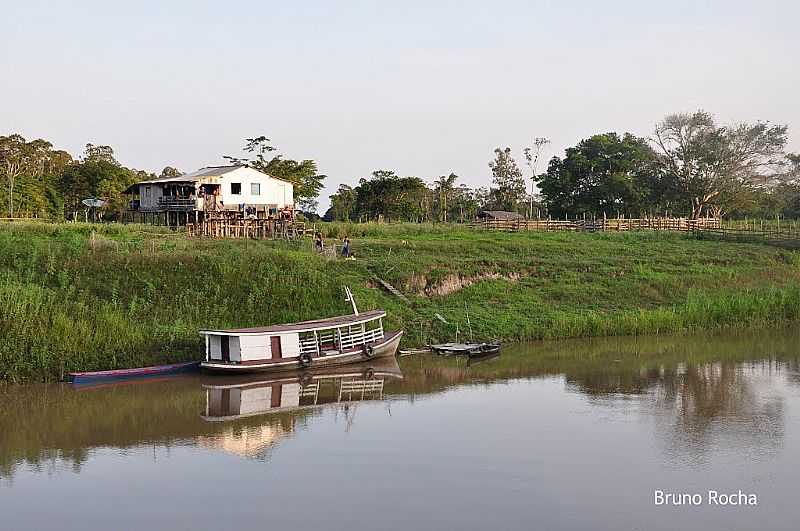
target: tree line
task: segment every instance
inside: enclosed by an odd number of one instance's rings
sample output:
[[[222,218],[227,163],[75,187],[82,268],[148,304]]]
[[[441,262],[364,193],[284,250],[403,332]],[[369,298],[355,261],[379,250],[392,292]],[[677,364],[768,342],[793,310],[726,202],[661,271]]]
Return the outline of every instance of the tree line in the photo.
[[[106,145],[86,144],[84,152],[77,159],[64,150],[55,149],[52,143],[43,139],[27,140],[19,133],[0,137],[0,177],[4,186],[0,186],[0,211],[4,210],[9,217],[33,217],[57,220],[74,218],[87,209],[82,200],[93,198],[102,199],[105,203],[99,213],[107,220],[119,219],[127,204],[124,191],[135,182],[163,177],[175,177],[184,173],[172,166],[167,166],[158,174],[125,167],[115,157],[114,148]],[[276,149],[268,138],[261,136],[246,140],[243,150],[247,155],[243,157],[223,156],[231,164],[245,164],[275,177],[287,180],[294,184],[295,199],[300,209],[315,210],[319,194],[326,176],[318,172],[316,162],[312,160],[296,161],[275,153]]]
[[[787,126],[763,122],[720,125],[710,113],[701,111],[668,115],[656,125],[651,138],[613,132],[594,135],[565,150],[563,156],[552,156],[543,174],[537,171],[539,156],[549,140],[541,137],[522,150],[528,170],[524,173],[509,147],[495,149],[490,165],[491,185],[472,189],[456,182],[459,177],[452,173],[435,179],[429,184],[416,177],[400,177],[394,171],[377,170],[353,187],[343,185],[330,197],[331,205],[324,218],[331,220],[360,220],[457,221],[472,220],[481,210],[505,210],[536,217],[660,216],[664,215],[697,218],[703,216],[800,217],[800,155],[785,152],[789,133]],[[537,187],[528,191],[527,180]]]
[[[608,215],[624,214],[629,217],[669,213],[695,219],[705,215],[716,217],[724,216],[799,217],[800,207],[800,156],[786,152],[788,126],[765,122],[719,125],[711,114],[701,111],[669,115],[656,125],[653,136],[648,139],[629,134],[609,133],[594,135],[565,150],[564,156],[551,159],[546,173],[535,176],[545,207],[553,216]]]
[[[429,186],[421,178],[413,176],[400,176],[391,170],[376,170],[368,177],[360,179],[358,186],[340,185],[336,193],[330,196],[330,206],[323,219],[331,221],[367,221],[372,220],[425,222],[430,221],[446,222],[451,221],[461,222],[473,220],[482,210],[514,210],[520,207],[527,196],[525,179],[521,170],[512,156],[510,148],[496,148],[495,157],[489,164],[492,175],[492,186],[473,188],[457,183],[459,176],[454,173],[438,176]]]
[[[470,188],[454,173],[438,176],[429,183],[416,176],[402,176],[391,170],[379,169],[360,179],[355,187],[343,184],[330,197],[330,207],[323,218],[344,221],[469,221],[485,210],[513,211],[532,217],[626,216],[631,217],[666,215],[696,218],[703,216],[800,217],[800,155],[787,152],[788,126],[766,122],[719,124],[711,114],[701,110],[691,113],[671,114],[656,124],[651,138],[613,132],[592,135],[549,160],[543,173],[538,172],[539,157],[549,140],[540,136],[522,150],[527,169],[523,172],[510,147],[497,147],[488,165],[492,181],[487,186]],[[121,166],[110,146],[89,144],[78,159],[42,139],[28,141],[19,134],[0,136],[0,175],[6,185],[0,188],[0,204],[11,217],[22,215],[59,219],[85,209],[81,201],[90,197],[105,199],[104,216],[114,220],[125,207],[124,189],[140,180],[180,175],[180,171],[168,165],[159,175]],[[224,156],[229,163],[246,165],[293,183],[298,207],[307,212],[315,211],[325,176],[319,172],[315,161],[283,158],[265,135],[246,139],[242,156]]]

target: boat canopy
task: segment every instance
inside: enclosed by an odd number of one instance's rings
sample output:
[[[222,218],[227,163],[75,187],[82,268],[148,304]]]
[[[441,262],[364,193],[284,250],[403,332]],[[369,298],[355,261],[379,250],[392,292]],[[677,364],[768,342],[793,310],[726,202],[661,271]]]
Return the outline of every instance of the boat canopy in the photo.
[[[286,333],[291,333],[310,332],[362,324],[382,318],[386,316],[386,312],[382,310],[374,310],[358,314],[286,324],[281,324],[263,327],[242,328],[234,329],[204,330],[200,331],[200,335],[233,335],[237,336],[246,335],[262,335]]]

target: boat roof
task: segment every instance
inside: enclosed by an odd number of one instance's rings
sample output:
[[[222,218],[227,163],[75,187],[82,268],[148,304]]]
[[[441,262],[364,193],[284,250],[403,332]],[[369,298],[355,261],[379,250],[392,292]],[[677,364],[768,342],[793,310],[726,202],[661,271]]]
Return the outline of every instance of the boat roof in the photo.
[[[387,313],[382,310],[373,310],[354,315],[339,316],[331,318],[305,321],[295,323],[271,325],[272,326],[230,329],[219,329],[201,330],[199,334],[208,335],[258,335],[274,333],[299,332],[335,328],[363,323],[384,317]]]

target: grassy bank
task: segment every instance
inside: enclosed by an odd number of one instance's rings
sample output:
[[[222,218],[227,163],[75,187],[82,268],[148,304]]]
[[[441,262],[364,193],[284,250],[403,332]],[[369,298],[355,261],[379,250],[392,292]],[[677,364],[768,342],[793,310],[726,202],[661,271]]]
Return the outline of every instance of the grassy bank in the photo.
[[[453,226],[324,224],[322,230],[331,241],[348,233],[354,241],[355,261],[328,260],[311,252],[311,242],[197,241],[155,227],[23,224],[0,227],[0,380],[54,379],[69,371],[133,366],[196,358],[200,346],[199,327],[248,326],[321,317],[348,312],[340,287],[350,284],[362,309],[382,307],[391,312],[387,327],[406,329],[409,344],[454,337],[457,322],[461,334],[517,340],[546,338],[660,333],[702,328],[766,325],[800,318],[800,253],[756,245],[693,240],[682,234],[584,234],[550,233],[507,234],[476,232]],[[374,287],[374,274],[392,283],[410,296],[410,306]],[[451,324],[447,325],[433,318],[437,312]]]

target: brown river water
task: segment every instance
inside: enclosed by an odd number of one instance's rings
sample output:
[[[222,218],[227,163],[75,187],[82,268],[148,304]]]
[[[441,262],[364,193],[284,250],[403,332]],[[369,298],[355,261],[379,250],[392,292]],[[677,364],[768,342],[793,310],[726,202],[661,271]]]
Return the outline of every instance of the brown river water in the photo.
[[[0,530],[29,530],[412,529],[581,530],[795,530],[800,524],[800,333],[790,330],[696,336],[583,340],[529,344],[505,348],[501,356],[476,362],[425,355],[316,373],[231,378],[200,375],[80,387],[63,384],[0,387]],[[684,505],[657,504],[658,494],[681,496]]]

